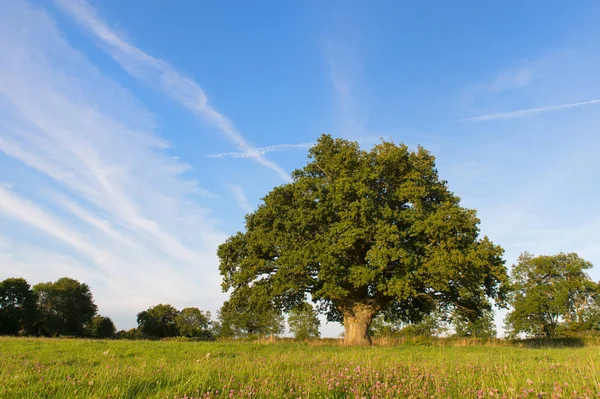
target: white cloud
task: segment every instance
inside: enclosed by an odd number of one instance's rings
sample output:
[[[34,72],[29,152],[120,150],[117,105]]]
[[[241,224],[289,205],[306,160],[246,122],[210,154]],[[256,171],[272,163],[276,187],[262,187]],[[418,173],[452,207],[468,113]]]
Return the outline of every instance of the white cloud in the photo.
[[[165,152],[169,145],[156,135],[153,115],[128,92],[105,76],[82,55],[69,45],[46,11],[19,0],[0,1],[0,150],[0,155],[29,167],[18,179],[5,178],[0,187],[0,216],[11,223],[0,223],[0,264],[0,278],[18,275],[29,277],[32,284],[67,276],[88,279],[103,314],[119,314],[120,327],[135,325],[135,313],[159,302],[168,302],[177,306],[194,305],[214,310],[223,297],[220,292],[216,246],[227,237],[210,217],[210,210],[200,205],[207,192],[181,175],[191,168]],[[18,234],[11,222],[38,234]],[[26,175],[35,179],[36,184],[27,184]]]
[[[103,48],[129,73],[135,77],[159,88],[167,95],[219,129],[222,134],[239,150],[244,153],[257,154],[251,158],[274,171],[285,181],[289,181],[290,177],[280,166],[267,159],[252,146],[246,140],[227,117],[219,112],[211,105],[203,89],[191,79],[184,76],[165,61],[153,57],[123,39],[98,17],[95,11],[89,4],[82,0],[56,0],[57,4],[76,19],[83,26],[96,36],[101,42]]]

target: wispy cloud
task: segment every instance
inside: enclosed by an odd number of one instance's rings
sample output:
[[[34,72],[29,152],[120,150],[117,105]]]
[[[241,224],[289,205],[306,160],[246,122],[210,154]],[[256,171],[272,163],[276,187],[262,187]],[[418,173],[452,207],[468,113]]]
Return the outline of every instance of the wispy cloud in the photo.
[[[251,158],[273,152],[277,152],[293,150],[300,149],[305,149],[309,148],[315,144],[313,143],[302,143],[298,144],[282,144],[258,148],[257,148],[250,152],[227,152],[216,154],[212,154],[208,156],[211,158],[222,158],[226,157],[237,158]]]
[[[59,219],[45,212],[39,207],[30,201],[21,198],[9,190],[0,187],[0,214],[3,213],[44,232],[64,242],[89,258],[94,263],[102,263],[106,258],[102,252],[82,238],[75,232],[70,229]]]
[[[122,38],[97,16],[96,12],[89,4],[82,0],[56,0],[57,4],[76,19],[83,26],[97,37],[101,42],[103,48],[129,73],[137,78],[161,89],[164,93],[219,129],[219,130],[240,152],[256,154],[252,159],[277,173],[283,179],[289,182],[290,176],[279,165],[267,159],[243,137],[230,120],[211,105],[203,89],[193,80],[184,76],[165,61],[155,58],[129,43]]]
[[[538,108],[525,109],[516,111],[500,113],[462,119],[452,121],[455,122],[484,121],[498,119],[504,119],[525,117],[547,112],[555,111],[577,107],[596,104],[600,103],[600,100],[592,100],[580,102],[556,105]]]
[[[356,55],[357,49],[348,41],[330,39],[324,42],[324,56],[327,64],[330,80],[335,96],[335,106],[340,133],[343,137],[356,138],[364,135],[367,128],[368,115],[368,111],[361,102],[357,99],[358,85],[362,67]]]
[[[240,207],[245,213],[250,213],[253,209],[248,200],[246,195],[241,186],[237,185],[231,185],[230,188],[237,203]]]
[[[215,247],[227,237],[210,216],[210,210],[201,205],[206,193],[197,183],[182,176],[190,167],[163,151],[170,145],[156,135],[153,115],[121,86],[105,76],[80,53],[71,47],[55,22],[43,9],[21,0],[0,1],[0,152],[0,161],[5,165],[27,165],[17,179],[5,174],[0,185],[0,279],[12,275],[32,276],[32,283],[66,276],[88,278],[101,312],[124,315],[118,321],[120,326],[135,324],[135,313],[161,300],[181,306],[192,304],[214,310],[221,298]]]
[[[487,91],[494,93],[512,89],[517,89],[522,88],[528,85],[534,75],[530,68],[524,68],[514,71],[504,72],[497,75],[487,87]]]

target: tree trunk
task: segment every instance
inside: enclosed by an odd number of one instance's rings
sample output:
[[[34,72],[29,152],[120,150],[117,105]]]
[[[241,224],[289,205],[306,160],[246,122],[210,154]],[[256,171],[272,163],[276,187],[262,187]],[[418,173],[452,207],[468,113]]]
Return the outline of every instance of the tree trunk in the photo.
[[[370,346],[372,343],[369,333],[369,329],[373,318],[376,313],[372,306],[361,304],[354,304],[351,306],[346,308],[342,311],[345,331],[344,345],[351,345]]]

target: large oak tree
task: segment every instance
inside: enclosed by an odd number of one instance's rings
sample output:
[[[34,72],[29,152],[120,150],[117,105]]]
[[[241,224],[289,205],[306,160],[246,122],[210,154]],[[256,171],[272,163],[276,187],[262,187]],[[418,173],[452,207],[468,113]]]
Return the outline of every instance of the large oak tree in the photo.
[[[224,291],[232,289],[230,302],[251,304],[267,301],[287,312],[310,296],[331,321],[343,321],[347,344],[370,344],[369,327],[375,315],[384,311],[388,317],[414,323],[435,309],[451,311],[457,308],[474,318],[491,307],[491,299],[502,301],[507,274],[502,257],[503,250],[485,237],[479,238],[478,221],[475,211],[461,207],[459,198],[449,190],[445,181],[439,179],[433,156],[422,147],[413,152],[406,146],[384,141],[369,151],[361,150],[357,143],[325,135],[309,150],[309,164],[292,172],[292,182],[275,188],[265,196],[257,210],[246,217],[246,230],[229,238],[218,250]]]

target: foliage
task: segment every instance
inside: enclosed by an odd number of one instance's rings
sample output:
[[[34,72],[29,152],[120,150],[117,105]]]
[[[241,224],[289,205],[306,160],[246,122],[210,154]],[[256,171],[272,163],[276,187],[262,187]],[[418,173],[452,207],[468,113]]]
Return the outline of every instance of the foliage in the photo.
[[[433,312],[423,317],[419,322],[407,324],[398,331],[398,336],[411,337],[432,337],[440,335],[446,332],[446,327],[443,318],[439,313]]]
[[[212,334],[210,328],[211,327],[210,312],[204,312],[197,308],[193,307],[189,307],[184,309],[175,317],[175,322],[180,336],[192,338],[199,338],[208,340],[212,339]]]
[[[299,340],[303,340],[320,337],[319,326],[320,328],[320,321],[317,316],[317,313],[311,304],[304,302],[291,310],[288,317],[288,323],[290,331],[293,333],[295,338]]]
[[[13,338],[0,338],[0,397],[5,398],[162,398],[328,398],[484,398],[598,398],[597,380],[600,369],[600,352],[597,347],[581,348],[537,349],[486,346],[458,347],[404,345],[395,347],[374,346],[368,350],[318,344],[278,343],[274,344],[198,342],[56,340]]]
[[[274,308],[267,303],[260,304],[244,303],[240,301],[233,301],[229,300],[224,302],[218,313],[218,317],[220,328],[220,337],[250,337],[276,335],[284,333],[284,318],[280,311]]]
[[[60,335],[73,336],[85,336],[85,325],[90,322],[96,313],[97,309],[88,285],[66,277],[64,277],[54,282],[41,283],[34,286],[33,289],[37,296],[38,304],[38,309],[40,316],[40,334],[45,335],[56,336]]]
[[[176,321],[179,311],[171,305],[165,304],[159,304],[137,314],[138,329],[143,336],[149,338],[154,338],[173,337],[178,335],[177,323]]]
[[[506,271],[502,257],[503,250],[485,237],[480,239],[476,211],[461,207],[459,198],[449,190],[445,181],[439,179],[433,156],[423,148],[411,152],[407,146],[384,141],[369,151],[360,150],[358,143],[323,135],[309,151],[310,163],[292,173],[292,182],[275,188],[265,196],[258,209],[246,217],[245,231],[230,237],[218,250],[224,291],[232,289],[231,302],[270,302],[286,312],[303,302],[309,293],[331,321],[343,321],[349,343],[366,343],[372,318],[382,310],[392,318],[407,322],[416,322],[434,309],[449,311],[457,307],[475,315],[490,307],[490,298],[503,303]]]
[[[396,336],[401,328],[400,323],[391,322],[386,319],[384,314],[380,314],[374,318],[370,328],[370,333],[372,337],[391,337]]]
[[[98,315],[93,318],[89,324],[88,328],[88,332],[91,337],[96,338],[116,338],[116,328],[111,318],[99,315]]]
[[[371,327],[373,337],[393,337],[397,338],[404,337],[433,337],[438,336],[446,332],[446,328],[444,316],[438,312],[433,312],[422,317],[420,321],[411,323],[403,323],[395,321],[386,320],[385,315],[381,314],[375,318]]]
[[[458,337],[470,337],[486,339],[495,338],[497,333],[496,332],[494,321],[494,313],[490,310],[485,310],[481,316],[474,319],[469,318],[469,316],[464,314],[459,311],[454,312],[451,319],[455,330],[454,335]]]
[[[121,330],[116,333],[116,338],[119,339],[136,340],[143,339],[143,335],[142,334],[138,328],[132,328],[128,330]]]
[[[566,254],[562,253],[552,256],[534,256],[525,252],[519,258],[517,264],[512,266],[511,275],[511,282],[514,290],[512,303],[513,309],[507,316],[506,321],[510,332],[513,336],[522,333],[535,337],[553,337],[572,329],[599,329],[598,308],[598,285],[591,280],[584,271],[591,268],[592,264],[573,253]]]
[[[37,313],[36,302],[36,297],[27,281],[22,278],[10,278],[0,282],[0,335],[8,335],[29,334],[33,333]]]

